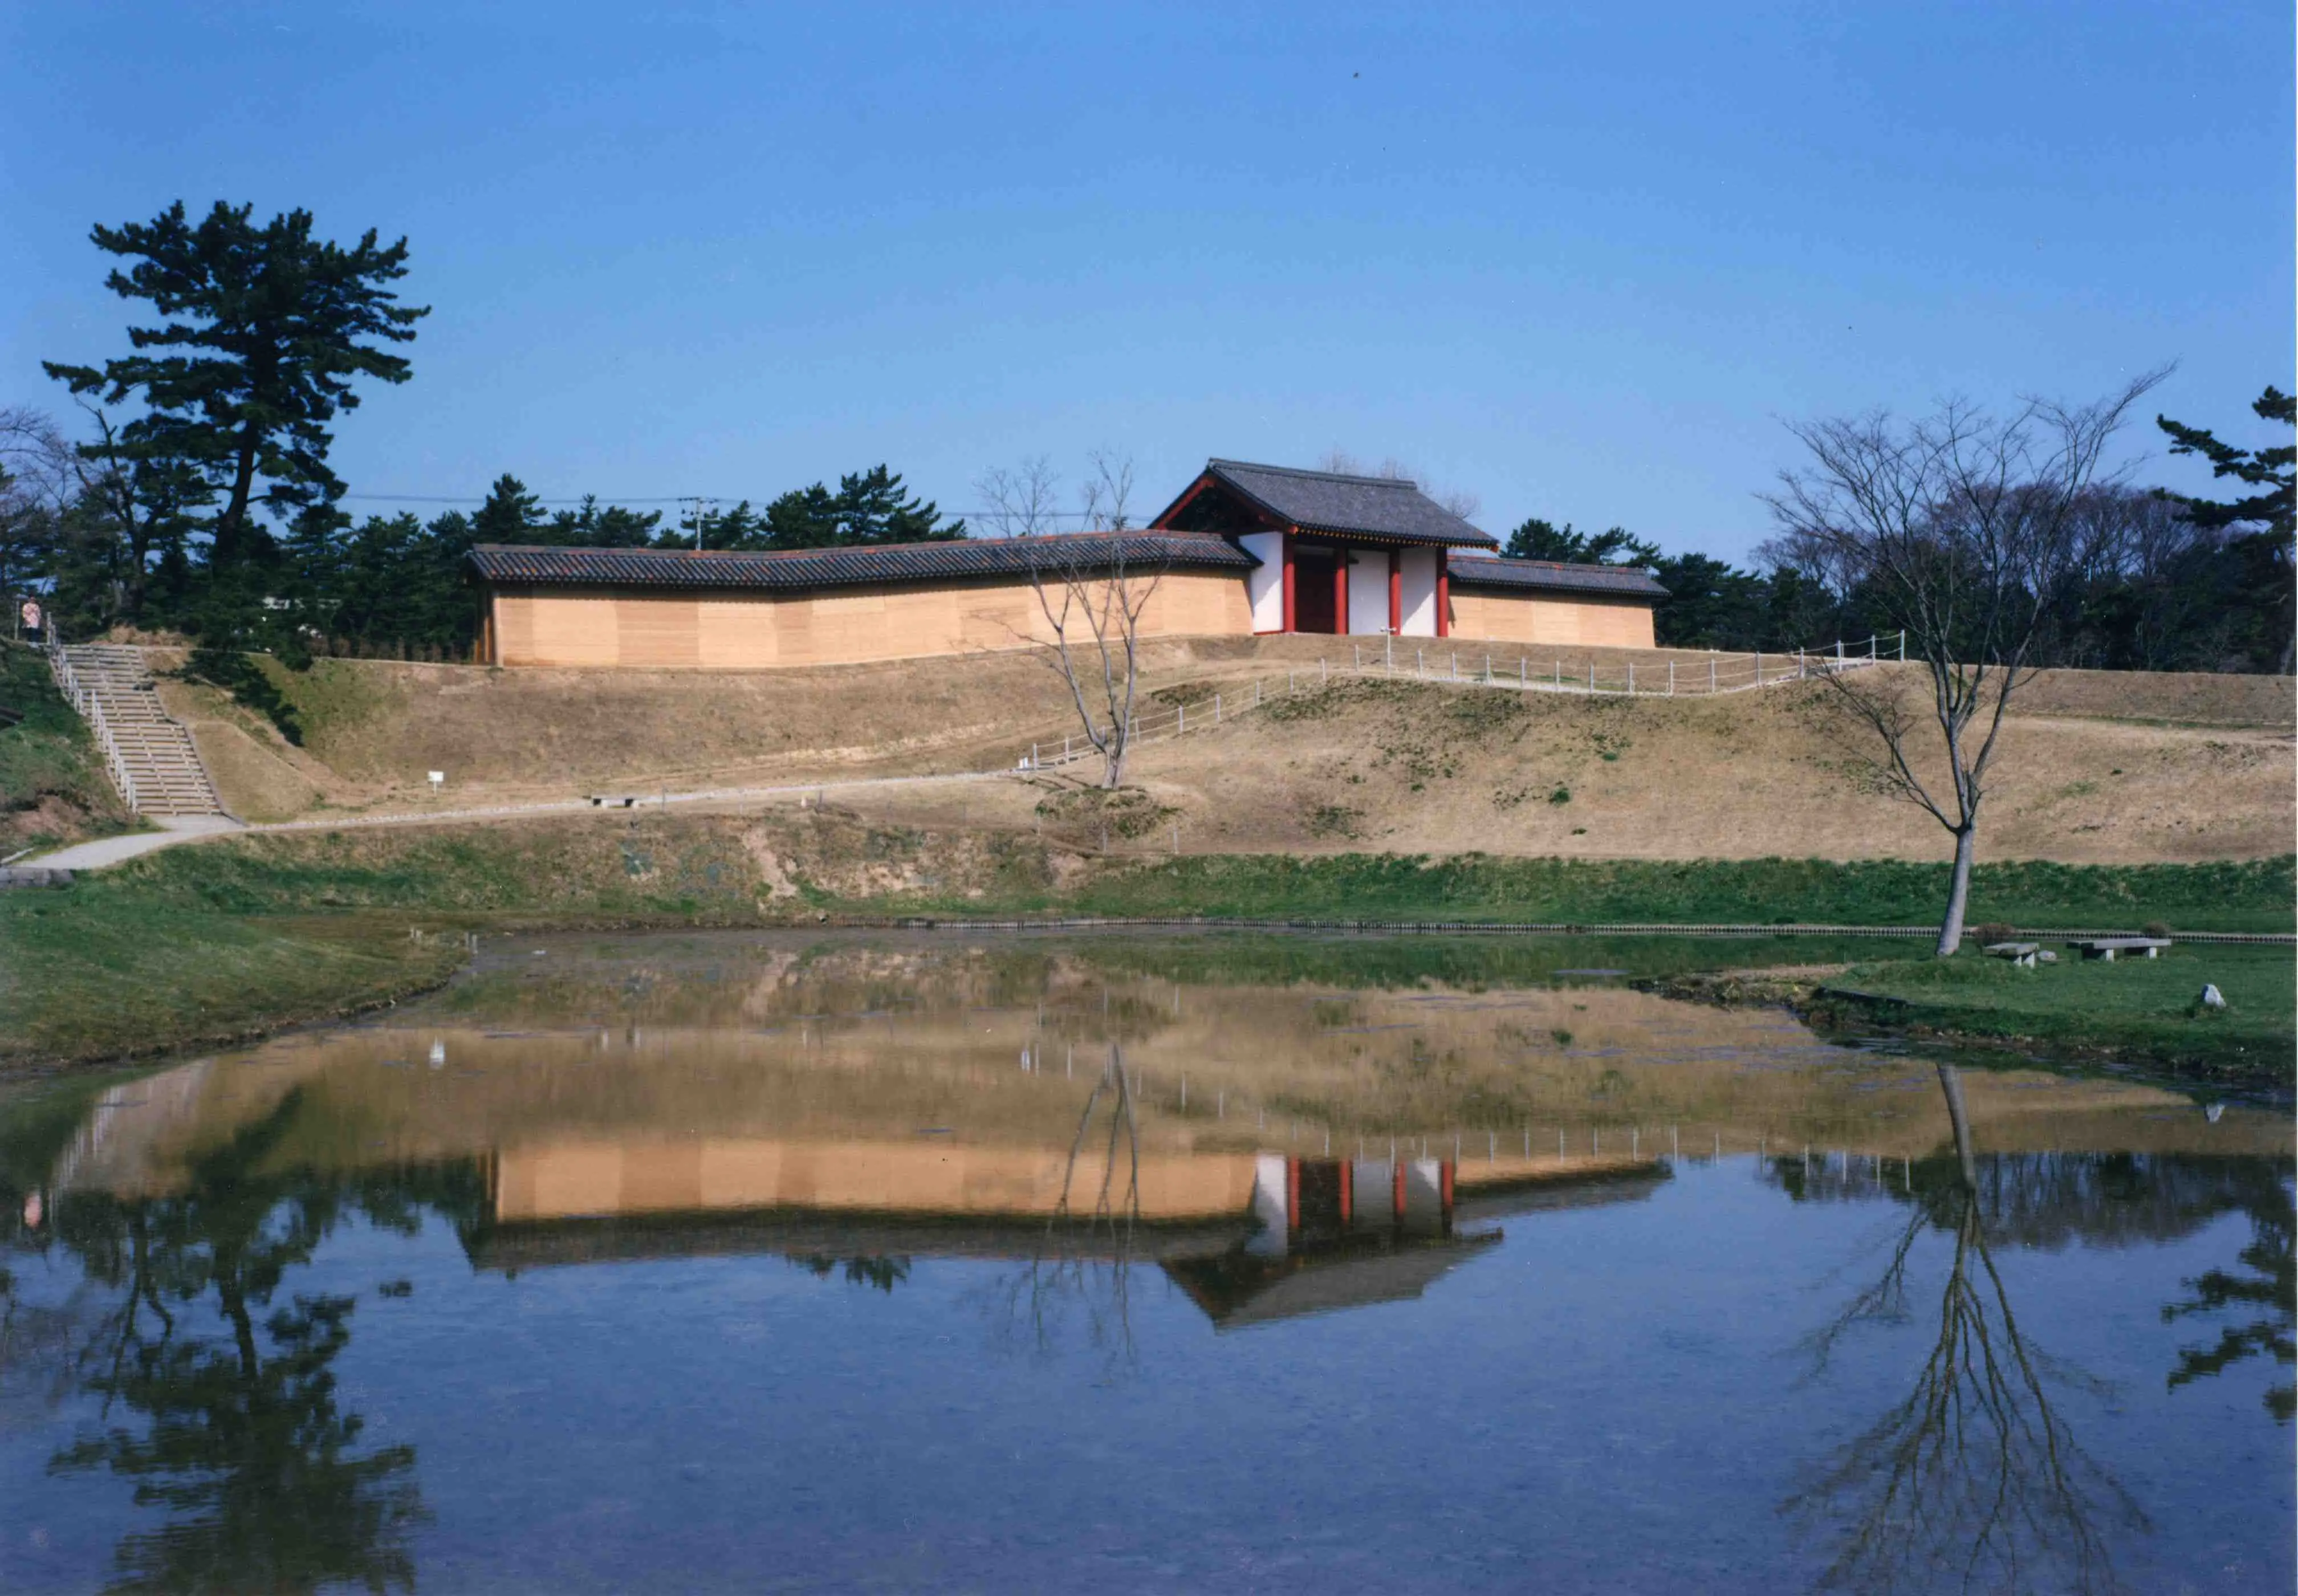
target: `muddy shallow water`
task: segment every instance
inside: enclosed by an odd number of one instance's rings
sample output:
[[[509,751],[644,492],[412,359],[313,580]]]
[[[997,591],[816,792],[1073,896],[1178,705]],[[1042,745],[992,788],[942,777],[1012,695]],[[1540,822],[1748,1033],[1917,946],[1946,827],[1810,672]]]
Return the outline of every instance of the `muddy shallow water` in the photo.
[[[2292,1584],[2292,1118],[2129,1082],[1978,1067],[1823,1044],[1783,1015],[1673,1005],[1624,985],[1682,952],[1633,943],[786,934],[498,939],[456,987],[381,1017],[125,1078],[52,1086],[1,1098],[0,1587],[568,1589],[986,1586],[1016,1589],[1700,1588],[2288,1590]]]

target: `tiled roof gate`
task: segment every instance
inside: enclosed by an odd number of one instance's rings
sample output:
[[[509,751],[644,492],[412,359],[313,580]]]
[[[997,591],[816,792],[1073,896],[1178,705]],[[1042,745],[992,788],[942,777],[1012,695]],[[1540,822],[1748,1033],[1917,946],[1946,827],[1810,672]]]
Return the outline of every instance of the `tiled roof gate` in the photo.
[[[1221,538],[1198,533],[1156,531],[1118,533],[1070,533],[1032,538],[980,539],[768,552],[480,545],[471,551],[470,563],[490,583],[544,586],[588,586],[799,591],[905,582],[949,581],[1110,568],[1120,563],[1137,570],[1194,568],[1244,573],[1255,567],[1256,560]]]
[[[1309,532],[1353,535],[1399,543],[1486,549],[1493,547],[1497,540],[1429,499],[1409,480],[1302,470],[1213,459],[1203,475],[1274,520]],[[1161,524],[1184,507],[1203,478],[1156,519]]]

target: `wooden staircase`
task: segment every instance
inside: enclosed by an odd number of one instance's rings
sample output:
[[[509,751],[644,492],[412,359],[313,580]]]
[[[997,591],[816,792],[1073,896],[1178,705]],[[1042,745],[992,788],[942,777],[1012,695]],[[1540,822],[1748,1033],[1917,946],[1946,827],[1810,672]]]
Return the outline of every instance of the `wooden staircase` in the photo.
[[[51,655],[59,683],[95,732],[111,775],[131,808],[147,816],[224,816],[226,813],[186,727],[164,713],[140,649],[97,643],[65,646]]]

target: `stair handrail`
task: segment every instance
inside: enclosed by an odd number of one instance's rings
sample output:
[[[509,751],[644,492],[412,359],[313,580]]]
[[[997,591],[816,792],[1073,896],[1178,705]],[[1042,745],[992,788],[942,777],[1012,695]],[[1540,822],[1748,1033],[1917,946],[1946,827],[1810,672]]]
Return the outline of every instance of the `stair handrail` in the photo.
[[[66,698],[90,727],[104,759],[106,769],[130,810],[141,814],[142,808],[135,782],[93,690],[79,681],[65,647],[60,641],[51,644],[47,650],[52,672]]]

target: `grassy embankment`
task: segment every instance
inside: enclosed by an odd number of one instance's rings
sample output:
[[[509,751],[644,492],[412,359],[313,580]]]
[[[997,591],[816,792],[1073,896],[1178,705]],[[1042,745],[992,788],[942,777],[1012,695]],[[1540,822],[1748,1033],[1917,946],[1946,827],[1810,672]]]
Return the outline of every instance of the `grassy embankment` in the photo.
[[[1944,867],[1898,863],[1569,861],[1465,856],[1438,861],[1371,856],[1095,860],[1053,849],[1027,835],[882,828],[834,810],[257,837],[165,852],[84,880],[67,890],[0,897],[0,1062],[87,1059],[187,1046],[376,1003],[440,980],[458,963],[460,931],[561,925],[757,925],[864,916],[1200,915],[1217,920],[1269,919],[1923,924],[1944,893]],[[2179,961],[2012,973],[1971,959],[1936,973],[1913,942],[1864,945],[1841,984],[1880,992],[1904,975],[1910,999],[1997,1019],[1990,1035],[2046,1037],[2038,1013],[2091,1046],[2128,1030],[2140,1054],[2160,1063],[2187,1045],[2212,1054],[2277,1046],[2286,1071],[2292,1027],[2287,953],[2213,951],[2232,1011],[2187,1021],[2179,981],[2208,980]],[[2158,919],[2181,930],[2287,930],[2293,919],[2293,861],[2106,867],[2024,863],[1980,869],[1972,916],[2031,926],[2133,926]],[[1800,956],[1847,957],[1839,945]]]
[[[0,706],[22,716],[15,725],[0,728],[0,858],[29,848],[48,848],[135,829],[136,823],[112,789],[90,732],[60,694],[46,662],[30,648],[0,639]]]

